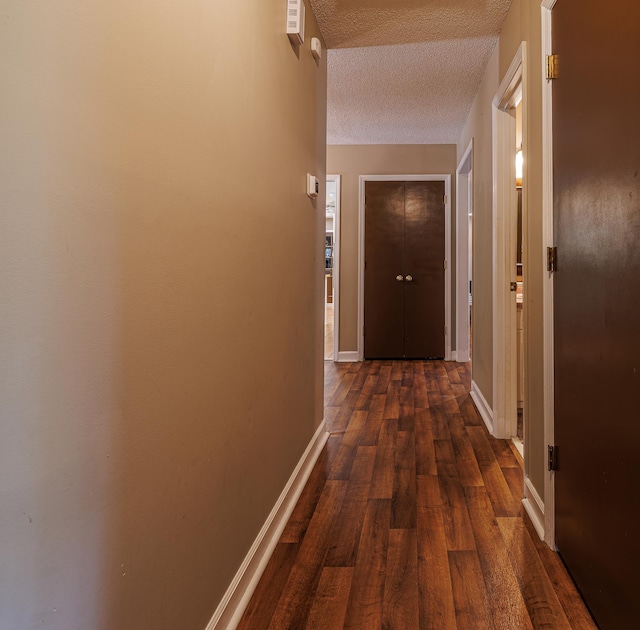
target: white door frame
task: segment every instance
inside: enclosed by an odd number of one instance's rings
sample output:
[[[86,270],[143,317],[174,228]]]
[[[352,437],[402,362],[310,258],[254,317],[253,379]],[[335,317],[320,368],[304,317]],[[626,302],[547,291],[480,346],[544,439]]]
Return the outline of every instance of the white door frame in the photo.
[[[542,20],[542,146],[543,154],[542,201],[543,260],[546,260],[547,247],[552,247],[554,242],[553,191],[553,138],[552,115],[552,81],[546,79],[546,56],[552,54],[552,12],[557,0],[543,0],[541,4]],[[547,271],[544,275],[543,294],[543,323],[544,423],[545,445],[555,444],[554,431],[554,289],[553,274]],[[555,471],[545,471],[544,492],[544,540],[551,548],[555,549]]]
[[[341,175],[327,174],[326,181],[334,181],[336,184],[336,204],[334,217],[333,258],[333,269],[332,273],[333,281],[334,330],[334,362],[338,361],[339,354],[340,302],[340,225],[341,185]]]
[[[469,220],[473,207],[473,137],[457,167],[456,176],[456,335],[456,350],[454,360],[467,363],[470,359],[470,349],[469,345],[470,335],[469,272]]]
[[[517,204],[515,165],[516,138],[515,105],[521,100],[523,104],[523,153],[525,157],[523,179],[523,217],[527,217],[526,208],[526,140],[527,123],[526,90],[526,43],[522,42],[493,100],[493,322],[493,396],[494,416],[493,431],[496,438],[511,438],[511,418],[517,414],[517,354],[516,293],[510,290],[510,283],[516,281],[516,249],[513,245],[516,241],[517,222],[513,210]]]
[[[358,360],[362,361],[364,357],[364,275],[365,233],[365,185],[367,181],[443,181],[445,185],[445,290],[445,360],[451,360],[451,274],[449,262],[451,258],[451,174],[436,174],[398,175],[360,175],[359,180],[359,205],[358,228],[358,259],[359,263],[358,284]]]

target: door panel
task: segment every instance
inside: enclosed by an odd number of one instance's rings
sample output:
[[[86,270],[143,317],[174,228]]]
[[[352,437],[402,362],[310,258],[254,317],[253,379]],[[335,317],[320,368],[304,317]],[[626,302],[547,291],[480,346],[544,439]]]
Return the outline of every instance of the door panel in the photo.
[[[366,182],[365,237],[365,358],[407,358],[444,357],[444,232],[445,228],[444,195],[444,182],[374,182]]]
[[[445,186],[443,181],[437,182],[407,182],[405,186],[405,275],[410,275],[414,281],[405,284],[405,357],[410,358],[438,357],[444,359],[445,349],[444,327],[445,323],[444,303],[445,299],[443,262],[445,258],[445,219],[444,202]]]
[[[364,307],[365,327],[365,357],[372,358],[402,357],[404,344],[404,282],[398,282],[395,277],[404,273],[404,182],[381,182],[373,181],[366,184],[365,241],[365,303]]]
[[[638,120],[640,103],[640,4],[633,0],[604,3],[594,0],[558,0],[553,12],[553,48],[559,56],[559,78],[553,83],[554,173],[554,235],[558,253],[558,269],[554,277],[555,329],[555,429],[559,468],[555,476],[556,498],[556,542],[560,553],[602,630],[636,627],[639,618],[640,556],[638,529],[640,514],[640,421],[637,398],[640,387],[640,127]]]

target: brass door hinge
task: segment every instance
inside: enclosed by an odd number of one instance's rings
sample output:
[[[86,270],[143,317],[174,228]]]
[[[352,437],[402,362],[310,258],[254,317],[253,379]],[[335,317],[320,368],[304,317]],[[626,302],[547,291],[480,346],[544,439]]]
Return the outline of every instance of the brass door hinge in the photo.
[[[554,274],[557,270],[557,247],[547,247],[547,271]]]
[[[557,446],[548,445],[548,471],[558,471],[557,450]]]
[[[557,79],[559,75],[559,55],[547,55],[546,60],[546,79],[549,80]]]

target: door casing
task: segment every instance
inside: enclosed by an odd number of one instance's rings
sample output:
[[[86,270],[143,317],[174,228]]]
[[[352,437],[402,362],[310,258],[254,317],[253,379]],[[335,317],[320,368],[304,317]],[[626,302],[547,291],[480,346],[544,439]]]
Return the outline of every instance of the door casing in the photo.
[[[359,180],[358,250],[358,360],[362,361],[364,357],[364,278],[365,230],[365,185],[367,181],[444,181],[446,199],[445,206],[445,320],[446,324],[445,335],[445,360],[451,360],[451,272],[450,268],[451,254],[451,174],[436,174],[400,175],[360,175]]]

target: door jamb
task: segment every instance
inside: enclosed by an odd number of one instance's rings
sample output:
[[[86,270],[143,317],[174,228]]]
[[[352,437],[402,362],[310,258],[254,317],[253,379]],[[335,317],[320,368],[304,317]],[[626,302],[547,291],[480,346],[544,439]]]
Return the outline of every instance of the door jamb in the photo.
[[[554,242],[553,189],[553,146],[552,101],[553,81],[547,79],[545,71],[546,63],[546,56],[552,54],[552,12],[557,0],[542,0],[541,6],[542,16],[542,138],[543,165],[542,174],[542,204],[543,260],[546,260],[546,247],[552,247]],[[554,393],[554,282],[552,273],[545,272],[543,284],[543,367],[544,389],[544,431],[545,445],[555,444]],[[548,546],[555,550],[555,471],[545,471],[544,488],[544,540]]]
[[[459,362],[468,362],[470,358],[469,340],[470,336],[469,275],[469,214],[473,207],[473,151],[474,141],[472,137],[457,168],[456,175],[456,298],[456,353],[455,360]]]
[[[444,181],[446,198],[445,207],[445,354],[445,360],[451,360],[451,272],[450,268],[451,252],[451,174],[422,174],[418,175],[359,175],[358,250],[358,360],[362,361],[364,357],[364,264],[365,224],[364,220],[365,212],[364,197],[366,181]]]
[[[341,191],[341,175],[326,174],[326,180],[331,180],[336,182],[336,204],[334,216],[333,257],[333,296],[334,318],[334,362],[337,362],[339,357],[340,292],[340,284],[339,280],[340,274],[340,213]]]

